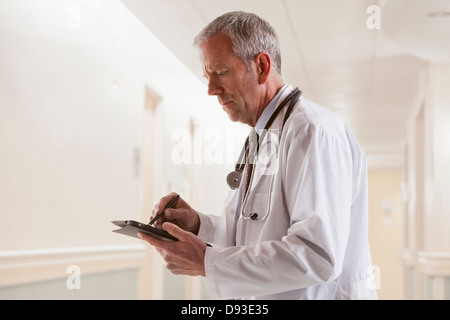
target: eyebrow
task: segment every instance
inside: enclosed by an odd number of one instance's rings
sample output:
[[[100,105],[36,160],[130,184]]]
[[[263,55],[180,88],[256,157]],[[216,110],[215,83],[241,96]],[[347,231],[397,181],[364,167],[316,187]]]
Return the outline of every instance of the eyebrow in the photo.
[[[229,70],[231,69],[231,65],[222,65],[224,66],[220,66],[216,67],[210,71],[207,70],[206,66],[204,66],[203,71],[203,77],[207,78],[207,73],[218,73],[218,70]]]

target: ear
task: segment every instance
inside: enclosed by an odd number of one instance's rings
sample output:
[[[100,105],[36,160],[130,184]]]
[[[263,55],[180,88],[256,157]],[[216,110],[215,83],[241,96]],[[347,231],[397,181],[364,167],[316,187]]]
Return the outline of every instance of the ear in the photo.
[[[261,52],[256,56],[255,61],[257,68],[259,78],[259,82],[260,84],[264,84],[267,80],[269,76],[271,69],[271,59],[269,55],[265,52]]]

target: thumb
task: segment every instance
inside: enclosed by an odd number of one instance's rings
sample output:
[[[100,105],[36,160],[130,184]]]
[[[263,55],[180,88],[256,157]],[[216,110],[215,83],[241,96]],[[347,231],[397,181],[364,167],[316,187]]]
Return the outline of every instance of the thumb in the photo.
[[[185,242],[191,242],[191,236],[194,235],[190,232],[184,230],[174,224],[169,222],[165,222],[162,226],[162,229],[166,231],[173,236],[179,239],[180,241]]]

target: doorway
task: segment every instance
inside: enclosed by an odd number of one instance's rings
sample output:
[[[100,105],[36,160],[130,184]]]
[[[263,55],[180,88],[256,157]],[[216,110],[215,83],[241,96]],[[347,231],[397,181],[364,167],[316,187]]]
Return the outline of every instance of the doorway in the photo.
[[[141,193],[140,191],[141,211],[141,221],[148,221],[154,207],[155,201],[154,182],[157,181],[156,174],[161,171],[156,168],[155,154],[156,126],[157,108],[161,100],[160,96],[146,85],[145,90],[142,130],[142,139],[140,160]],[[163,262],[160,256],[151,247],[146,246],[145,262],[139,271],[138,297],[142,300],[151,299],[162,299],[163,295]]]

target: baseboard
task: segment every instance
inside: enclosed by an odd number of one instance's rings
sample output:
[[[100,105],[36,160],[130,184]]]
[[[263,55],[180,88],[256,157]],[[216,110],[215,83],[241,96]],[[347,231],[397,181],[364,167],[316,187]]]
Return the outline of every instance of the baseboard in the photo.
[[[49,249],[29,250],[7,251],[0,252],[0,287],[19,285],[29,283],[69,277],[74,266],[83,274],[99,273],[123,269],[138,268],[144,265],[146,257],[146,247],[143,245],[116,245],[114,246],[76,247]]]

